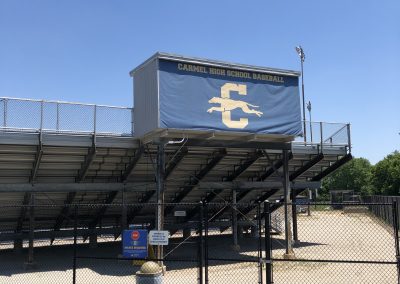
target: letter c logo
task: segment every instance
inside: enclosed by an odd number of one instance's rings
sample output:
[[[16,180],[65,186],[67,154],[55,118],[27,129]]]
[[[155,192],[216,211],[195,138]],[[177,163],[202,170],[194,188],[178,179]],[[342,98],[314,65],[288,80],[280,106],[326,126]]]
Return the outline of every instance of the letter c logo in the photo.
[[[231,110],[235,108],[235,106],[234,105],[230,106],[229,105],[225,106],[221,105],[221,106],[224,110],[222,113],[222,121],[227,127],[232,128],[241,129],[245,128],[248,124],[248,119],[246,118],[241,118],[237,121],[232,120],[231,117]],[[242,84],[226,83],[221,87],[221,97],[223,98],[230,99],[230,93],[231,91],[235,91],[239,93],[239,95],[247,95],[247,89],[246,85]]]

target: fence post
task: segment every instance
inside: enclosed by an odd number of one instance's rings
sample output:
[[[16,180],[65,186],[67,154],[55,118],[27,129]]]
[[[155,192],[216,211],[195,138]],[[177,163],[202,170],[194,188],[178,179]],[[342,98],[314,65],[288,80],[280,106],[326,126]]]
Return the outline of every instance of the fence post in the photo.
[[[272,284],[273,282],[272,271],[271,250],[272,252],[271,241],[271,233],[270,235],[271,226],[270,204],[267,200],[265,203],[264,201],[264,206],[265,236],[265,253],[266,273],[266,284]]]
[[[6,97],[4,100],[4,105],[3,120],[3,127],[7,127],[7,108],[8,104],[7,103],[8,99]]]
[[[324,144],[323,135],[323,124],[322,122],[318,123],[320,124],[320,150],[322,154],[323,152],[323,142]]]
[[[261,217],[262,219],[261,212],[261,205],[260,201],[257,205],[257,214],[258,238],[258,254],[259,262],[258,260],[259,270],[259,278],[258,283],[262,284],[263,283],[262,278],[263,280],[262,273],[263,269],[262,260],[262,234],[261,230],[262,226]]]
[[[131,111],[131,134],[133,137],[134,131],[134,108],[132,108]]]
[[[59,122],[59,102],[56,102],[56,131],[59,131],[59,125],[60,127]]]
[[[198,283],[202,284],[204,283],[203,280],[204,254],[204,247],[203,232],[204,208],[203,202],[200,202],[200,206],[199,223],[199,279]]]
[[[26,264],[26,268],[31,268],[35,267],[34,258],[34,240],[35,220],[35,194],[32,192],[30,196],[29,207],[29,241],[28,256],[28,260]]]
[[[97,121],[97,105],[94,105],[94,115],[93,120],[94,118],[93,123],[93,131],[94,135],[96,135]]]
[[[204,274],[205,284],[208,284],[208,225],[209,227],[208,220],[208,205],[205,201],[203,204],[204,208],[204,245],[205,249],[204,252]]]
[[[43,128],[44,112],[44,100],[41,101],[40,112],[40,133],[41,133]]]
[[[349,153],[351,153],[351,148],[352,150],[351,143],[351,136],[350,123],[348,123],[347,126],[347,131],[348,145]]]
[[[77,236],[78,212],[78,208],[76,204],[74,207],[74,236],[73,255],[73,284],[76,284],[76,265],[77,259],[76,261],[77,251]]]
[[[397,275],[398,283],[400,283],[400,255],[399,240],[399,236],[398,229],[399,231],[398,216],[398,211],[397,202],[395,199],[392,203],[392,215],[394,232],[395,244],[396,253],[397,267]]]

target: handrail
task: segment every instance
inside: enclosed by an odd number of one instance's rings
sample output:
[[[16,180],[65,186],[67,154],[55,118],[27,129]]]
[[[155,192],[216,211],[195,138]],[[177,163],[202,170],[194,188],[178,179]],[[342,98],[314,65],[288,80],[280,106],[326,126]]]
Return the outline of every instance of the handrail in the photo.
[[[90,104],[56,101],[0,97],[0,113],[3,112],[0,116],[0,130],[7,131],[29,131],[38,132],[75,133],[80,134],[85,133],[105,135],[114,135],[133,136],[133,108],[125,107]]]
[[[134,136],[134,108],[125,107],[68,102],[63,101],[43,100],[20,98],[0,97],[0,130],[7,131],[22,131],[89,134]],[[306,121],[306,127],[310,127],[310,135],[307,135],[307,141],[300,142],[295,140],[295,143],[301,143],[307,145],[319,145],[320,151],[327,144],[334,146],[347,146],[349,150],[351,149],[350,128],[350,124],[333,122],[314,122]],[[314,131],[314,139],[312,134]]]
[[[333,137],[337,134],[341,132],[343,129],[347,127],[347,124],[344,125],[344,126],[331,135],[322,142],[326,142],[332,139],[332,137]]]
[[[319,147],[320,152],[323,152],[323,148],[326,146],[332,147],[337,146],[343,147],[344,146],[351,152],[350,123],[325,122],[319,121],[320,122],[312,121],[305,121],[305,124],[308,130],[306,140],[300,139],[300,136],[296,137],[294,143],[298,144],[309,145],[309,146],[314,145],[320,146]]]
[[[90,106],[105,107],[109,108],[126,109],[133,109],[133,107],[114,106],[110,105],[93,104],[87,103],[74,102],[64,101],[50,100],[32,99],[24,98],[4,97],[0,97],[0,101],[8,100],[23,101],[36,102],[53,103],[66,104],[73,105]]]

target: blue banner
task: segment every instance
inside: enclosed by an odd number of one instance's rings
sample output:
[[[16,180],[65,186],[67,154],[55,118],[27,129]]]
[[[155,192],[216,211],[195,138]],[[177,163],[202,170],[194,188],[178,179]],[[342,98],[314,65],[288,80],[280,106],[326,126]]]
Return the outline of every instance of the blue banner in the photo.
[[[143,259],[147,258],[148,254],[148,231],[141,229],[137,229],[133,230],[123,230],[122,240],[123,252],[123,257],[130,258],[134,258]]]
[[[302,134],[300,102],[298,84],[298,77],[292,76],[286,76],[223,68],[159,59],[159,92],[160,128],[170,128],[181,129],[234,131],[268,134],[297,135]]]

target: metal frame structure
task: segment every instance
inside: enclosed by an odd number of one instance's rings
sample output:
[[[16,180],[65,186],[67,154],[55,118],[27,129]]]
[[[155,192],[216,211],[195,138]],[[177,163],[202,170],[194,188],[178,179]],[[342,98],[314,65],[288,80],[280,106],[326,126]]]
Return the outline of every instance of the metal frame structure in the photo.
[[[141,137],[136,137],[131,133],[105,133],[97,132],[96,120],[92,131],[63,131],[58,128],[51,130],[43,128],[43,123],[49,122],[43,112],[40,117],[40,128],[18,129],[7,126],[8,115],[7,104],[4,103],[4,123],[0,130],[0,201],[4,204],[20,204],[22,209],[17,213],[13,207],[2,207],[0,219],[0,241],[14,240],[16,244],[22,240],[29,239],[31,261],[33,262],[33,238],[48,238],[53,242],[57,237],[73,236],[70,222],[73,204],[101,204],[92,210],[79,212],[79,219],[87,226],[78,229],[78,234],[86,239],[99,234],[111,234],[117,237],[129,223],[151,223],[158,229],[166,228],[174,232],[182,228],[175,225],[173,212],[180,209],[167,203],[226,202],[242,202],[250,205],[238,215],[228,207],[215,214],[209,221],[223,229],[232,226],[236,234],[239,226],[249,224],[242,216],[252,219],[256,214],[257,204],[269,199],[271,205],[270,210],[275,210],[274,201],[284,201],[289,202],[306,189],[318,188],[322,178],[351,159],[350,124],[338,124],[329,132],[323,127],[330,124],[319,122],[320,134],[317,141],[290,141],[294,138],[271,135],[257,135],[246,133],[232,133],[188,131],[170,129],[158,130]],[[291,231],[297,240],[296,216],[295,207],[290,210],[286,205],[287,253],[291,253]],[[127,209],[126,205],[132,203],[146,204],[151,203],[157,204],[156,213],[142,208]],[[35,205],[50,204],[54,206],[45,212],[39,211],[29,213],[34,198]],[[197,209],[186,213],[186,227],[190,227],[190,221],[196,218]],[[122,212],[108,204],[124,204]],[[42,111],[47,102],[39,101]],[[96,119],[96,106],[91,105]],[[131,126],[132,114],[126,124]],[[133,109],[121,108],[125,111]]]

